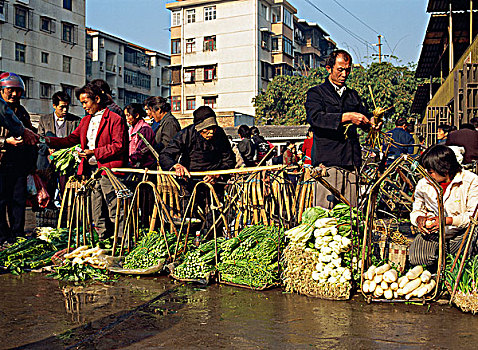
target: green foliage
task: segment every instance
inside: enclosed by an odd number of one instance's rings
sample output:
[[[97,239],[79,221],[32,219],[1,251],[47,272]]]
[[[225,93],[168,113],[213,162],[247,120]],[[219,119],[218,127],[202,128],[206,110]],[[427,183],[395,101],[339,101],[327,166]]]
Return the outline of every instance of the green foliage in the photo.
[[[394,107],[385,116],[385,124],[392,122],[401,116],[409,118],[414,116],[409,114],[414,94],[420,81],[415,78],[414,66],[395,66],[390,63],[373,63],[366,68],[356,66],[349,77],[347,85],[357,91],[368,107],[371,113],[375,108],[369,91],[368,84],[372,89],[376,105],[383,108]],[[264,124],[268,119],[272,119],[272,125],[295,125],[306,124],[305,102],[308,89],[323,82],[328,75],[326,68],[318,68],[310,71],[307,76],[276,76],[269,84],[266,90],[252,100],[256,109],[256,119],[258,124]]]

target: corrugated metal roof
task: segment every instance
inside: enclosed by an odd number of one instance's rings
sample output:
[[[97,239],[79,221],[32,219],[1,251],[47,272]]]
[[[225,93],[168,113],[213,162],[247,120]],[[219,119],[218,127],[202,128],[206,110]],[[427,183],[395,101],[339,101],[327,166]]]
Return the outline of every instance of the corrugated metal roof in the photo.
[[[429,0],[427,8],[427,12],[444,12],[449,11],[449,4],[452,3],[452,11],[458,11],[456,10],[464,11],[469,10],[470,6],[470,0]],[[478,4],[476,0],[473,0],[473,9],[478,9]]]

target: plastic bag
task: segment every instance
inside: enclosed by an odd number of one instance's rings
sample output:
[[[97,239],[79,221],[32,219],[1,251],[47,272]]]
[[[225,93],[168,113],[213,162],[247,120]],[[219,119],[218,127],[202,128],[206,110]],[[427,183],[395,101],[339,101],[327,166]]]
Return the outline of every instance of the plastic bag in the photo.
[[[27,176],[27,192],[28,196],[36,196],[38,192],[36,186],[34,178],[34,175],[31,175],[31,174]]]
[[[27,204],[33,208],[46,208],[50,200],[50,197],[46,189],[46,185],[43,181],[38,174],[31,174],[33,175],[28,175],[27,180],[27,190],[29,197],[27,200]],[[29,191],[35,189],[34,195]],[[33,180],[33,185],[32,183]]]

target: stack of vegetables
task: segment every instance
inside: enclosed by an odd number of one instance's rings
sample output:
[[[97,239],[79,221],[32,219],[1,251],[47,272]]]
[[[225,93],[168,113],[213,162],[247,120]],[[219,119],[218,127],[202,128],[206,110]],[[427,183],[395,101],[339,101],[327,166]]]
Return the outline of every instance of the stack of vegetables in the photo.
[[[436,282],[429,271],[423,269],[422,265],[418,265],[409,270],[404,276],[399,277],[399,273],[396,269],[392,268],[390,264],[386,263],[378,267],[372,264],[364,274],[364,281],[362,287],[362,291],[366,294],[371,294],[375,298],[384,298],[389,300],[393,299],[404,298],[408,300],[414,297],[421,298],[431,293],[436,286]]]
[[[123,268],[128,269],[146,269],[163,264],[164,264],[167,259],[170,258],[170,254],[174,254],[177,240],[175,235],[167,232],[166,234],[167,244],[162,234],[154,231],[146,233],[138,244],[135,249],[130,252],[125,258]]]
[[[463,272],[459,281],[456,293],[452,301],[456,305],[464,312],[470,312],[474,314],[478,313],[478,254],[465,260]],[[450,255],[447,259],[445,274],[445,283],[451,295],[451,293],[456,281],[461,261],[459,259],[452,270],[451,270],[454,261],[454,257]]]
[[[289,240],[289,244],[284,253],[284,263],[286,267],[283,276],[283,280],[287,291],[318,297],[333,299],[349,299],[352,286],[352,262],[356,262],[351,253],[352,241],[352,230],[350,214],[350,207],[340,204],[330,211],[319,207],[309,208],[303,213],[301,225],[284,233]]]
[[[220,262],[217,269],[220,273],[220,281],[246,286],[255,289],[263,289],[278,284],[280,280],[280,275],[278,259],[285,246],[284,233],[282,229],[272,226],[267,226],[258,225],[247,227],[240,232],[238,236],[222,243],[220,247]]]
[[[105,256],[106,252],[102,249],[98,247],[90,248],[86,245],[84,245],[77,248],[70,253],[64,254],[65,259],[62,265],[55,267],[54,272],[50,276],[56,279],[68,281],[76,281],[74,282],[85,281],[91,279],[103,281],[109,280],[106,269],[107,262]]]
[[[68,230],[64,229],[57,230],[50,228],[37,228],[38,238],[29,239],[23,238],[18,238],[15,243],[8,248],[0,252],[0,266],[4,267],[14,274],[19,274],[28,270],[40,268],[51,264],[51,257],[59,250],[65,248],[67,244]]]
[[[78,154],[81,150],[80,144],[69,148],[61,149],[51,154],[50,158],[55,167],[56,172],[57,170],[62,176],[68,173],[72,173],[78,166],[81,160]]]
[[[215,241],[211,240],[201,244],[196,248],[191,248],[185,255],[183,263],[176,267],[172,273],[172,277],[181,280],[209,280],[210,275],[216,271],[216,254]],[[216,239],[219,246],[225,239],[221,237]]]

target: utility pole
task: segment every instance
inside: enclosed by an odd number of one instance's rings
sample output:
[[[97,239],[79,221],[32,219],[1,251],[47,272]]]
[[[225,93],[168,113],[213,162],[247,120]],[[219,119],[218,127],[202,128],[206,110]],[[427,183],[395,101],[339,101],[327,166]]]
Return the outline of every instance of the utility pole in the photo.
[[[381,37],[383,36],[379,35],[378,36],[378,46],[377,44],[379,51],[379,63],[382,63],[382,56],[381,49],[382,45],[381,42]]]

